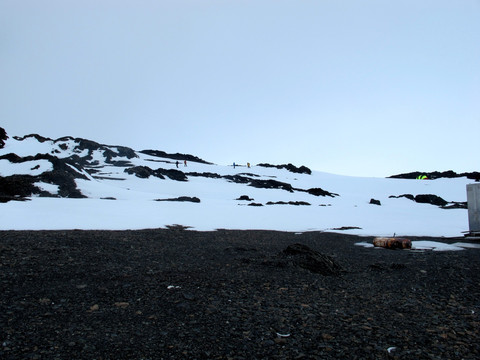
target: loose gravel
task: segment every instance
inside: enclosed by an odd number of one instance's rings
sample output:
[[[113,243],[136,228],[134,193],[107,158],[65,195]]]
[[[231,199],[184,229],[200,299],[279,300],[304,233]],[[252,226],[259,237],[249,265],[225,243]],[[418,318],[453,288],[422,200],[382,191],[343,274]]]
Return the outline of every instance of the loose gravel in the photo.
[[[371,242],[372,238],[358,237],[335,233],[308,232],[300,234],[270,231],[231,231],[197,232],[178,227],[167,229],[127,231],[0,231],[0,359],[304,359],[480,359],[480,249],[446,252],[374,249],[355,246],[356,242]],[[301,244],[326,257],[338,272],[326,276],[308,269],[296,255],[283,251],[293,244]],[[455,242],[459,239],[439,239],[445,242]]]

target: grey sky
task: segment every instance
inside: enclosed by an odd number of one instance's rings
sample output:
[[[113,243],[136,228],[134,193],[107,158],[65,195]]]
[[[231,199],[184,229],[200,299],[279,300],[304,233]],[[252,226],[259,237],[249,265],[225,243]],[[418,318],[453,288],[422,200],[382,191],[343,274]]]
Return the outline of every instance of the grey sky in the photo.
[[[191,153],[218,164],[272,162],[305,165],[317,170],[349,175],[382,176],[417,170],[443,170],[468,171],[479,170],[478,139],[480,132],[480,3],[476,0],[444,1],[321,1],[244,0],[106,1],[14,1],[0,0],[0,123],[11,136],[36,132],[54,138],[67,135],[89,138],[100,142],[130,146],[138,150],[151,148],[172,152]]]

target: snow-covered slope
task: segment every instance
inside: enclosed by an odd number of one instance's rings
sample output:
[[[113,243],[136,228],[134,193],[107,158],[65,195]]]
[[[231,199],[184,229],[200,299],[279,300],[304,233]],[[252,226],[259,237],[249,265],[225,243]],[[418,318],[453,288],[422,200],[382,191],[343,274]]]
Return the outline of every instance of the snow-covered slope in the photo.
[[[422,180],[383,178],[360,178],[335,175],[291,166],[278,168],[253,165],[249,168],[245,164],[224,166],[211,164],[190,155],[170,154],[152,151],[140,152],[126,147],[102,145],[92,141],[67,137],[54,140],[35,135],[19,138],[4,138],[4,146],[0,150],[0,205],[0,229],[128,229],[155,228],[178,224],[200,230],[224,228],[233,229],[264,229],[298,231],[318,230],[327,231],[343,231],[350,234],[373,235],[411,235],[458,236],[469,228],[464,203],[466,199],[465,185],[474,181],[465,177]],[[371,199],[378,200],[381,205],[371,204]],[[431,201],[445,206],[432,205]],[[9,201],[26,199],[30,201]]]

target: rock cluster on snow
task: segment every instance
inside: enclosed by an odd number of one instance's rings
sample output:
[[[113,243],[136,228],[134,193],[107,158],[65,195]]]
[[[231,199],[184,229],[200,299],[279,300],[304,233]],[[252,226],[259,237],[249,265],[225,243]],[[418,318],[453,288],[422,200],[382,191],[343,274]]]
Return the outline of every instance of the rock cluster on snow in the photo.
[[[451,170],[440,172],[439,171],[429,172],[420,172],[418,171],[390,176],[389,178],[408,179],[416,179],[420,176],[425,175],[427,178],[432,180],[442,178],[451,178],[466,177],[476,181],[480,181],[480,172],[465,172],[459,174]]]
[[[438,196],[433,194],[421,194],[414,196],[411,194],[403,194],[396,196],[392,195],[388,198],[401,198],[403,197],[418,203],[423,203],[435,205],[446,209],[461,208],[467,208],[467,202],[457,202],[453,201],[449,202]]]
[[[277,165],[273,165],[266,163],[259,163],[261,164],[257,164],[257,166],[280,169],[285,169],[291,172],[295,173],[306,174],[310,175],[311,171],[308,167],[304,166],[297,167],[291,164],[292,163],[287,164]]]
[[[5,130],[6,129],[4,129],[0,127],[0,149],[4,147],[5,143],[5,142],[8,138],[7,134]]]

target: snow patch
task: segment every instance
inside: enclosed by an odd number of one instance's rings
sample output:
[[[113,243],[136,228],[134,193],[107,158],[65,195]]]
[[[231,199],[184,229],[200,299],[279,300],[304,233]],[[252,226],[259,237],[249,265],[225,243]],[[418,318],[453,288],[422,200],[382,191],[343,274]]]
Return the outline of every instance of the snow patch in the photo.
[[[33,184],[40,189],[54,195],[58,194],[59,188],[59,186],[54,184],[51,184],[43,182],[37,182]]]
[[[53,165],[47,160],[37,160],[27,161],[20,163],[11,163],[9,160],[3,159],[0,162],[0,176],[5,177],[15,175],[29,175],[36,176],[49,171],[53,171]]]
[[[415,250],[422,250],[443,251],[455,251],[464,250],[464,248],[457,246],[440,242],[434,241],[420,240],[422,241],[412,241],[412,249]]]

